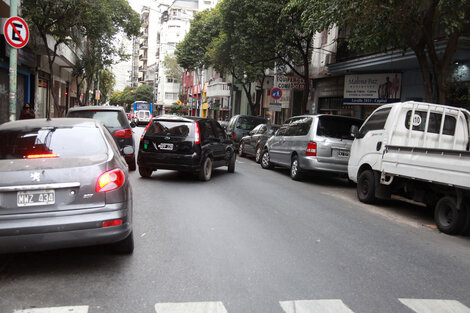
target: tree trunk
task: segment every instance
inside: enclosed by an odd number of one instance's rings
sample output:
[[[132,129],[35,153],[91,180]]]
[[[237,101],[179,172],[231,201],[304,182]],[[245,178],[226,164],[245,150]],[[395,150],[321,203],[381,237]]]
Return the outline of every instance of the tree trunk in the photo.
[[[412,47],[416,55],[419,65],[420,65],[423,81],[425,96],[425,101],[430,103],[434,102],[433,90],[432,77],[427,60],[426,52],[425,54],[424,49],[424,44],[419,44],[419,45]]]

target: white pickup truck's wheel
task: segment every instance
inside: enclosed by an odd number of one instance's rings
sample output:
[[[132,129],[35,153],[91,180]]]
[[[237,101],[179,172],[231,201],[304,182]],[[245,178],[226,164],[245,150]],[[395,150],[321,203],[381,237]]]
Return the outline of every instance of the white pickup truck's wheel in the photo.
[[[461,233],[464,229],[466,223],[467,213],[468,212],[463,205],[458,211],[457,206],[457,201],[454,197],[446,196],[438,201],[435,208],[435,212],[434,216],[435,222],[439,230],[444,233],[449,234],[456,234]]]
[[[374,174],[372,170],[365,170],[359,175],[357,183],[357,195],[360,201],[366,203],[371,204],[375,202],[376,201],[375,194],[375,183]]]

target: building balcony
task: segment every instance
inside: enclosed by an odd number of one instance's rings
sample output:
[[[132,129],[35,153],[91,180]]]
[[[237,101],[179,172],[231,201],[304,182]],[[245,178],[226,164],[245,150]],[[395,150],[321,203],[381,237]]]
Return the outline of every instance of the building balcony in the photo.
[[[143,31],[140,33],[140,37],[143,38],[148,38],[148,31]]]
[[[142,18],[141,21],[141,27],[145,28],[146,27],[149,25],[149,19],[147,18]]]
[[[223,82],[213,82],[208,85],[207,90],[206,96],[209,97],[229,97],[230,95],[230,89],[227,83]]]
[[[144,42],[139,45],[140,50],[144,50],[148,49],[148,45],[147,42]]]
[[[140,55],[139,56],[139,60],[143,60],[141,61],[146,60],[148,59],[146,55],[142,54]]]

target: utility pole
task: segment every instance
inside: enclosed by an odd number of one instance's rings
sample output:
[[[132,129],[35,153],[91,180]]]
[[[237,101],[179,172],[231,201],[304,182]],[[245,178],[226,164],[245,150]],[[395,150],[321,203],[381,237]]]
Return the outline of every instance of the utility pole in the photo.
[[[16,120],[16,107],[17,75],[17,48],[10,47],[10,55],[9,78],[9,120],[12,121]],[[10,17],[17,16],[17,0],[10,0]]]

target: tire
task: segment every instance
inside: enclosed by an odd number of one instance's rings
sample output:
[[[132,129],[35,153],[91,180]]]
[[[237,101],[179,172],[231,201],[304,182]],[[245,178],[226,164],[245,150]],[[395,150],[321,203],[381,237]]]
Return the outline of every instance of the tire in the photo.
[[[234,173],[235,171],[236,155],[235,150],[232,154],[232,156],[229,162],[228,167],[228,172],[230,173]]]
[[[257,146],[255,157],[255,161],[256,163],[260,163],[261,159],[262,150],[261,146]]]
[[[136,171],[136,164],[135,155],[128,164],[129,170],[130,171]]]
[[[302,173],[299,164],[298,158],[299,157],[295,156],[292,158],[290,170],[290,175],[291,179],[298,181],[302,179]]]
[[[266,150],[264,150],[261,156],[261,163],[260,163],[262,168],[265,169],[272,169],[274,167],[270,161],[270,159],[269,152]]]
[[[133,232],[131,232],[126,238],[118,242],[112,244],[111,249],[112,247],[113,252],[120,254],[132,254],[134,250],[134,245]]]
[[[241,141],[238,149],[238,153],[240,157],[243,157],[245,155],[244,150],[244,143],[242,142]]]
[[[467,215],[468,211],[464,205],[460,210],[457,210],[457,201],[455,197],[445,196],[438,201],[435,208],[434,216],[435,222],[437,226],[440,231],[446,234],[458,234],[464,231],[466,225],[467,219]]]
[[[372,170],[365,170],[359,175],[357,183],[357,195],[360,201],[364,203],[372,204],[376,202],[375,193],[375,181],[374,174]]]
[[[150,178],[152,174],[153,170],[149,168],[145,167],[143,167],[139,166],[139,173],[142,177],[146,178]]]
[[[199,173],[199,180],[204,181],[208,181],[211,179],[212,171],[212,159],[209,157],[205,157],[205,158],[201,166]]]

